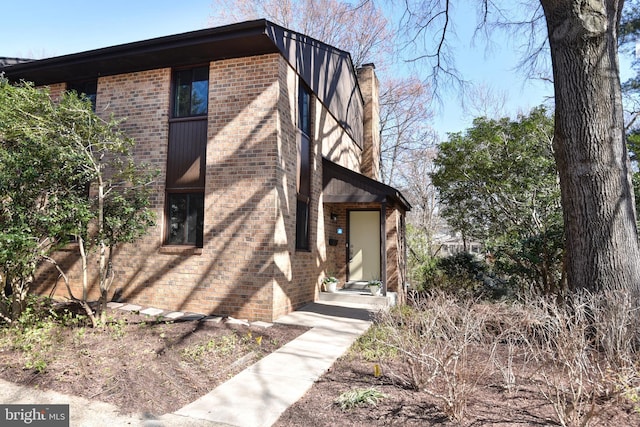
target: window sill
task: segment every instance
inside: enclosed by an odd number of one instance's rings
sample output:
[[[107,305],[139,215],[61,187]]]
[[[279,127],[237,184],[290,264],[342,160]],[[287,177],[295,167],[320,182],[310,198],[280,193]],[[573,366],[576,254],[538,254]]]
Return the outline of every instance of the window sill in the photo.
[[[202,255],[202,248],[198,248],[193,246],[171,245],[173,246],[161,246],[159,249],[159,253],[164,254],[171,254],[192,255]]]

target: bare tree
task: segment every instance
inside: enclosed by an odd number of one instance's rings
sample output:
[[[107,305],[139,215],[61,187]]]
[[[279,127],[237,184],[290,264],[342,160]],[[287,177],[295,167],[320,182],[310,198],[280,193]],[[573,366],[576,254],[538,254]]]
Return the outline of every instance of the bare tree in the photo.
[[[353,4],[349,2],[337,0],[266,0],[262,1],[240,0],[213,0],[210,25],[221,25],[251,19],[264,18],[349,52],[356,67],[374,60],[378,68],[385,65],[393,51],[394,33],[382,12],[373,2],[364,1]]]
[[[433,112],[429,107],[431,103],[431,94],[428,86],[414,76],[407,78],[394,78],[386,79],[381,82],[382,89],[380,97],[381,111],[381,140],[382,180],[388,184],[399,184],[396,179],[400,177],[405,160],[415,161],[414,153],[420,155],[435,144],[433,131],[429,125],[433,117]]]
[[[503,90],[497,90],[485,84],[473,85],[467,92],[463,108],[464,112],[471,117],[484,117],[492,119],[497,119],[503,117],[508,116],[508,112],[505,109],[508,97],[507,91]]]
[[[403,152],[399,159],[403,165],[399,172],[400,176],[398,180],[405,194],[412,201],[412,210],[407,220],[425,237],[430,255],[434,253],[433,241],[434,233],[443,226],[443,221],[438,214],[439,210],[438,192],[431,180],[431,174],[435,171],[434,160],[438,154],[435,145],[421,149],[409,150]]]
[[[618,34],[623,0],[541,0],[530,17],[517,22],[535,31],[535,25],[546,21],[546,39],[550,48],[556,104],[555,118],[554,153],[559,173],[566,238],[565,270],[570,289],[622,289],[632,291],[636,298],[640,288],[640,252],[628,155],[626,151],[618,57]],[[412,43],[423,49],[420,58],[432,60],[432,70],[450,72],[443,64],[450,54],[447,49],[452,5],[461,3],[450,0],[406,0],[405,27]],[[493,2],[486,0],[479,3],[480,27],[495,17],[504,22],[504,12]],[[532,35],[529,47],[538,52],[545,51]]]

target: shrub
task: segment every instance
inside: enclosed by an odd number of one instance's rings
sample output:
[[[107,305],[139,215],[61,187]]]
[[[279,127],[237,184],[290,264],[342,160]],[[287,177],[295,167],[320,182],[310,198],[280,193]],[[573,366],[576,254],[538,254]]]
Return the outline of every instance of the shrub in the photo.
[[[419,270],[420,281],[417,291],[440,291],[463,298],[469,297],[478,298],[498,299],[512,294],[509,288],[507,281],[497,276],[492,270],[489,264],[471,253],[462,252],[443,258],[433,258],[423,264]]]
[[[336,399],[335,403],[339,405],[342,410],[348,410],[358,406],[368,405],[369,406],[376,406],[378,402],[387,396],[381,392],[374,388],[368,388],[364,389],[354,389],[343,393]]]
[[[470,299],[461,301],[452,296],[440,292],[416,295],[411,305],[404,308],[380,313],[377,322],[387,328],[389,333],[384,344],[396,349],[401,362],[399,371],[392,374],[405,385],[417,390],[423,390],[438,400],[444,413],[451,419],[458,421],[463,419],[467,400],[481,374],[472,370],[469,358],[472,345],[480,343],[484,336],[484,325],[487,314],[485,310],[478,310]]]

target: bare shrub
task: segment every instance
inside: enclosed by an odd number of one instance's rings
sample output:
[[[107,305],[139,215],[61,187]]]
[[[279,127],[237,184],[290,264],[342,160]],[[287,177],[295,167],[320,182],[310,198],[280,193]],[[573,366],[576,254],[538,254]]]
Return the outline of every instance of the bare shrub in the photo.
[[[389,327],[385,344],[397,349],[402,365],[401,371],[393,373],[402,383],[415,389],[424,391],[442,403],[441,409],[450,419],[458,421],[463,419],[468,399],[474,388],[481,373],[473,370],[472,366],[484,365],[470,362],[471,347],[482,342],[486,313],[471,301],[460,301],[439,292],[416,297],[410,305],[379,314],[378,323]]]
[[[626,401],[636,405],[640,398],[640,375],[638,369],[638,340],[640,329],[632,299],[623,293],[609,292],[595,294],[579,293],[561,301],[548,298],[532,298],[516,302],[479,302],[469,299],[460,300],[450,295],[435,292],[416,296],[409,304],[379,314],[376,327],[384,332],[371,337],[386,352],[377,354],[382,362],[387,357],[400,358],[401,363],[389,375],[408,387],[426,392],[440,402],[440,409],[451,419],[459,422],[464,419],[469,398],[475,391],[479,380],[486,375],[497,375],[506,394],[515,398],[521,389],[536,388],[553,409],[558,422],[565,426],[587,426],[599,420],[619,403]],[[484,350],[475,353],[474,349],[490,349],[489,357]]]
[[[553,407],[559,422],[564,426],[588,426],[613,404],[625,394],[621,383],[629,384],[638,374],[633,362],[635,356],[635,328],[630,301],[624,294],[612,292],[594,294],[583,292],[568,297],[562,304],[546,299],[538,299],[531,304],[530,310],[536,312],[543,320],[530,341],[539,367],[538,389]]]

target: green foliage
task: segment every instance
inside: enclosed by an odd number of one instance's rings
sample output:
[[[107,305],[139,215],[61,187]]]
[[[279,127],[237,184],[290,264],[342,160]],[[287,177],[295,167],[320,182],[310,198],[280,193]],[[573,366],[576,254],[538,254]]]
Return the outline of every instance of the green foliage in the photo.
[[[73,128],[79,126],[74,123],[65,128],[60,110],[51,101],[47,91],[38,89],[29,84],[13,86],[0,77],[0,220],[3,229],[0,235],[0,268],[12,289],[13,300],[11,317],[16,320],[24,307],[26,296],[36,268],[42,257],[47,256],[65,243],[66,236],[74,233],[77,221],[86,221],[89,216],[88,204],[83,200],[86,184],[92,175],[84,166],[83,156],[71,148],[74,139]]]
[[[54,351],[59,341],[59,337],[62,332],[62,328],[69,326],[75,326],[83,322],[84,316],[75,316],[67,310],[55,311],[51,300],[47,298],[28,297],[25,307],[20,316],[16,321],[0,330],[0,348],[7,346],[21,351],[24,355],[24,369],[32,369],[39,373],[45,372],[51,358],[50,354]]]
[[[436,259],[431,252],[431,243],[428,234],[419,227],[414,226],[413,224],[407,223],[406,228],[407,247],[409,252],[407,258],[408,276],[412,285],[420,287],[431,277],[435,274],[436,264]]]
[[[80,236],[89,248],[101,245],[113,247],[120,243],[131,242],[141,236],[154,221],[149,201],[154,172],[145,165],[135,165],[130,154],[134,142],[120,131],[120,121],[113,119],[103,120],[93,112],[90,101],[80,98],[74,93],[65,93],[54,104],[46,89],[39,89],[28,83],[13,85],[0,76],[0,222],[4,226],[0,238],[0,274],[4,275],[12,290],[11,313],[1,312],[3,316],[17,319],[24,307],[26,296],[38,265],[45,259],[54,262],[50,255],[68,242],[69,236]],[[95,191],[88,191],[98,183],[103,187],[104,199],[99,201]],[[9,307],[5,301],[0,307]],[[100,222],[98,227],[90,225]]]
[[[431,257],[424,263],[419,271],[418,280],[413,282],[415,291],[419,293],[426,292],[441,291],[460,297],[465,297],[489,299],[498,299],[511,296],[514,291],[506,279],[495,273],[494,269],[490,263],[470,253],[462,252],[445,257]]]
[[[355,342],[350,349],[350,353],[364,358],[365,360],[373,362],[395,357],[397,354],[397,349],[385,344],[388,340],[389,330],[385,325],[374,324],[362,335]],[[396,307],[391,308],[396,310]]]
[[[500,262],[495,264],[496,272],[514,276],[516,284],[533,283],[538,290],[551,293],[559,287],[562,255],[562,216],[559,185],[552,151],[553,121],[541,106],[515,121],[506,118],[499,120],[478,118],[467,132],[450,134],[449,141],[442,143],[435,162],[437,169],[432,175],[433,184],[438,188],[443,208],[442,215],[454,229],[466,236],[484,241],[486,247]]]
[[[469,253],[462,252],[447,257],[438,259],[438,268],[439,276],[434,278],[432,285],[426,290],[439,290],[460,296],[470,296],[474,298],[482,297],[494,299],[506,296],[509,292],[505,285],[504,281],[497,277],[486,262]]]
[[[635,129],[627,135],[627,145],[631,161],[634,166],[632,177],[632,183],[635,195],[635,203],[636,213],[640,212],[640,173],[638,170],[638,164],[640,153],[640,129]]]
[[[342,410],[346,410],[353,409],[354,407],[366,405],[369,406],[377,406],[378,402],[388,396],[374,388],[358,388],[356,389],[350,390],[343,393],[334,401],[339,405]]]
[[[218,337],[210,339],[207,342],[194,344],[184,348],[181,352],[181,357],[186,361],[197,363],[201,363],[207,355],[228,355],[236,351],[239,346],[248,351],[256,350],[262,345],[262,336],[255,337],[249,332],[241,336],[234,332]]]

